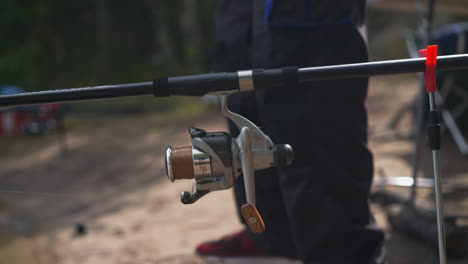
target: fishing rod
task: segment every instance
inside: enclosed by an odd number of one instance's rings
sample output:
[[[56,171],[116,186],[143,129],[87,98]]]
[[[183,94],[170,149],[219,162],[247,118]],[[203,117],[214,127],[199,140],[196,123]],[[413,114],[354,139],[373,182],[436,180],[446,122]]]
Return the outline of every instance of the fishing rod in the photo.
[[[174,96],[202,96],[206,94],[221,93],[227,93],[272,87],[280,87],[291,82],[305,82],[321,80],[356,78],[372,76],[425,72],[425,58],[415,58],[413,59],[404,59],[351,64],[303,68],[287,67],[289,68],[262,70],[263,69],[234,72],[214,73],[176,77],[162,78],[147,82],[89,87],[42,91],[0,96],[0,107],[4,107],[59,102],[65,102],[100,99],[132,96],[153,95],[157,97]],[[454,70],[468,68],[468,54],[438,56],[438,70]]]

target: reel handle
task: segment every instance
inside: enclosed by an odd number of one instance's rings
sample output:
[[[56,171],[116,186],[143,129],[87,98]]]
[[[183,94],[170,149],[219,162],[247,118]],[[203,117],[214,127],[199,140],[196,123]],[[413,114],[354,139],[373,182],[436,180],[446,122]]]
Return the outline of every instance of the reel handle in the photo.
[[[242,166],[242,170],[244,181],[245,186],[246,196],[247,203],[241,207],[241,211],[244,218],[251,231],[257,234],[262,234],[265,230],[265,225],[263,220],[255,205],[256,201],[255,196],[255,187],[254,162],[252,150],[252,133],[253,133],[249,127],[242,127],[239,137],[239,140],[241,152],[239,153]]]

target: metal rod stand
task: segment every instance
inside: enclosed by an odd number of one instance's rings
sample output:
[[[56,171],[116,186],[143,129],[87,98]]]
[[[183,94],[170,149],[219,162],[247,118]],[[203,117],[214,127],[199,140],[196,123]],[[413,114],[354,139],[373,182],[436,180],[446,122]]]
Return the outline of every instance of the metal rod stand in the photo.
[[[429,102],[431,115],[430,120],[429,135],[431,143],[432,153],[433,168],[434,180],[434,187],[436,206],[437,226],[438,236],[439,258],[439,264],[446,264],[447,262],[446,252],[445,235],[444,222],[443,203],[441,183],[441,175],[439,163],[439,154],[440,142],[436,142],[440,140],[440,123],[438,121],[438,113],[435,108],[435,99],[434,92],[429,92]],[[431,128],[436,133],[434,134],[431,132]],[[438,132],[434,130],[438,130]]]

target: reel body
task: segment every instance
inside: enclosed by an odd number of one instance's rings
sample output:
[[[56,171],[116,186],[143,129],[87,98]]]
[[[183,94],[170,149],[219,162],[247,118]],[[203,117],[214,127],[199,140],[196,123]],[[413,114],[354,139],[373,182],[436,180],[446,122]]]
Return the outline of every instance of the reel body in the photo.
[[[290,145],[284,144],[275,145],[270,138],[266,135],[253,123],[246,118],[230,111],[227,107],[227,96],[221,96],[221,112],[235,124],[240,130],[239,136],[235,139],[225,132],[207,132],[202,129],[192,127],[189,131],[192,141],[192,146],[176,147],[169,146],[166,150],[166,169],[169,180],[194,179],[195,192],[191,193],[186,191],[181,194],[181,202],[185,204],[192,204],[209,192],[228,189],[233,186],[237,177],[243,175],[245,184],[247,203],[241,209],[243,215],[252,230],[256,233],[262,233],[265,227],[262,219],[255,206],[255,188],[254,171],[277,166],[288,166],[293,160],[293,151]]]

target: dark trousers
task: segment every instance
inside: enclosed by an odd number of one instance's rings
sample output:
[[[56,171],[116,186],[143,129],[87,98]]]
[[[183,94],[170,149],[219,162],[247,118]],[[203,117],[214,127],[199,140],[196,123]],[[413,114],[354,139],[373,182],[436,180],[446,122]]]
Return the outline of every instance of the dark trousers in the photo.
[[[365,104],[368,80],[364,79],[317,81],[297,86],[263,90],[230,96],[229,103],[231,109],[256,123],[276,143],[290,144],[294,148],[295,160],[289,167],[267,169],[256,173],[256,186],[257,206],[266,223],[266,233],[251,237],[272,254],[301,259],[306,263],[381,263],[382,244],[384,239],[383,232],[374,226],[368,204],[368,199],[373,172],[372,156],[367,147],[367,118]],[[306,30],[288,29],[270,29],[256,19],[254,7],[254,15],[247,15],[232,7],[223,11],[220,6],[217,27],[218,32],[215,67],[215,71],[231,71],[252,68],[274,68],[288,66],[307,67],[368,61],[366,48],[361,36],[353,25],[328,25]],[[238,209],[245,201],[245,192],[241,176],[234,185]],[[246,8],[250,1],[235,1],[237,8]],[[235,23],[235,28],[242,31],[228,30],[229,23]],[[231,125],[231,132],[236,136],[236,128]],[[245,19],[237,20],[242,13]]]

